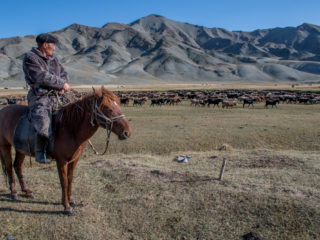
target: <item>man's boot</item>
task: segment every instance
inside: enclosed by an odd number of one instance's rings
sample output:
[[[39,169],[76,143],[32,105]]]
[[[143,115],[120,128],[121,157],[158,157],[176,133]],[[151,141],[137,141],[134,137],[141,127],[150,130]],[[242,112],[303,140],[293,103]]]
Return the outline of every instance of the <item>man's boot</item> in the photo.
[[[48,157],[47,159],[46,150],[47,152],[48,140],[49,142],[48,138],[45,137],[38,134],[36,135],[35,148],[35,158],[38,163],[45,164],[50,163],[51,161]]]

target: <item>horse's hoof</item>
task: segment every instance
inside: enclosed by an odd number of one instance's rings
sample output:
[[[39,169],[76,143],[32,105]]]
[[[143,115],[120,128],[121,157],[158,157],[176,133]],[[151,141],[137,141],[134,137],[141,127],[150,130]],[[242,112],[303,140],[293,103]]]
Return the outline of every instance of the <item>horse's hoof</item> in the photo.
[[[71,207],[73,207],[77,206],[77,202],[74,200],[72,201],[69,202],[69,203]]]
[[[69,210],[64,210],[64,214],[68,216],[74,216],[74,212],[72,208]]]
[[[12,200],[18,200],[18,194],[11,194],[10,197]]]
[[[35,197],[34,193],[30,192],[32,193],[28,193],[27,192],[26,197],[34,199]]]

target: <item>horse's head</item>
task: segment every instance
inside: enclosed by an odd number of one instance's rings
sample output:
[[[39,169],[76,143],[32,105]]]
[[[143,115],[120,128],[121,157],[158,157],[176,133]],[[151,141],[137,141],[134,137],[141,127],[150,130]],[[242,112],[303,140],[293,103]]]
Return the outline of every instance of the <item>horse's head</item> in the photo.
[[[106,89],[102,85],[101,89],[93,89],[95,98],[95,102],[93,108],[93,117],[97,124],[102,127],[109,129],[117,135],[120,140],[123,140],[129,138],[131,134],[131,129],[129,124],[122,112],[119,99],[110,91]]]

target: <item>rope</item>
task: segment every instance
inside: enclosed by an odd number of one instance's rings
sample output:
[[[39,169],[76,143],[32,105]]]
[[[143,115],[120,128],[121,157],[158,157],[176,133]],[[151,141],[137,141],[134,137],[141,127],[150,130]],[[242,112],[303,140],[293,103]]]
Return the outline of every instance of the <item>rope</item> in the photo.
[[[100,156],[104,155],[107,151],[109,145],[111,132],[112,127],[113,123],[112,124],[110,129],[107,129],[106,139],[106,143],[105,148],[102,154],[99,153],[95,148],[90,140],[88,142],[95,154]]]
[[[30,142],[30,138],[29,137],[31,136],[28,135],[28,140],[27,141],[28,145],[28,149],[29,153],[30,153],[29,158],[30,167],[32,167],[31,154]],[[29,128],[30,130],[30,127]]]
[[[102,154],[98,153],[89,139],[89,143],[96,155],[104,155],[107,151],[109,145],[111,132],[112,132],[113,123],[118,120],[124,117],[125,117],[125,115],[121,115],[110,118],[106,116],[105,115],[102,111],[97,104],[97,99],[94,104],[93,102],[92,105],[92,109],[91,118],[90,122],[93,127],[95,125],[94,122],[95,120],[99,126],[105,126],[106,130],[106,143],[105,148]]]

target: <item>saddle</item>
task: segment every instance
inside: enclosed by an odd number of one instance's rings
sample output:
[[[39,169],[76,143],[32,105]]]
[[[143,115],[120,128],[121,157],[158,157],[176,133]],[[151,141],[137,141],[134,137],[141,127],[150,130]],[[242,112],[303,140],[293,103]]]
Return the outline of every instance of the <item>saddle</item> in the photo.
[[[34,128],[29,117],[29,110],[27,110],[20,118],[14,132],[13,139],[13,143],[15,148],[22,151],[33,154],[35,153],[35,140],[37,133]],[[61,122],[62,115],[62,111],[60,110],[54,113],[53,112],[52,120],[52,124],[51,129],[52,127],[52,133],[49,139],[49,142],[47,150],[47,154],[53,157],[54,147],[54,135],[56,127],[59,122]]]

